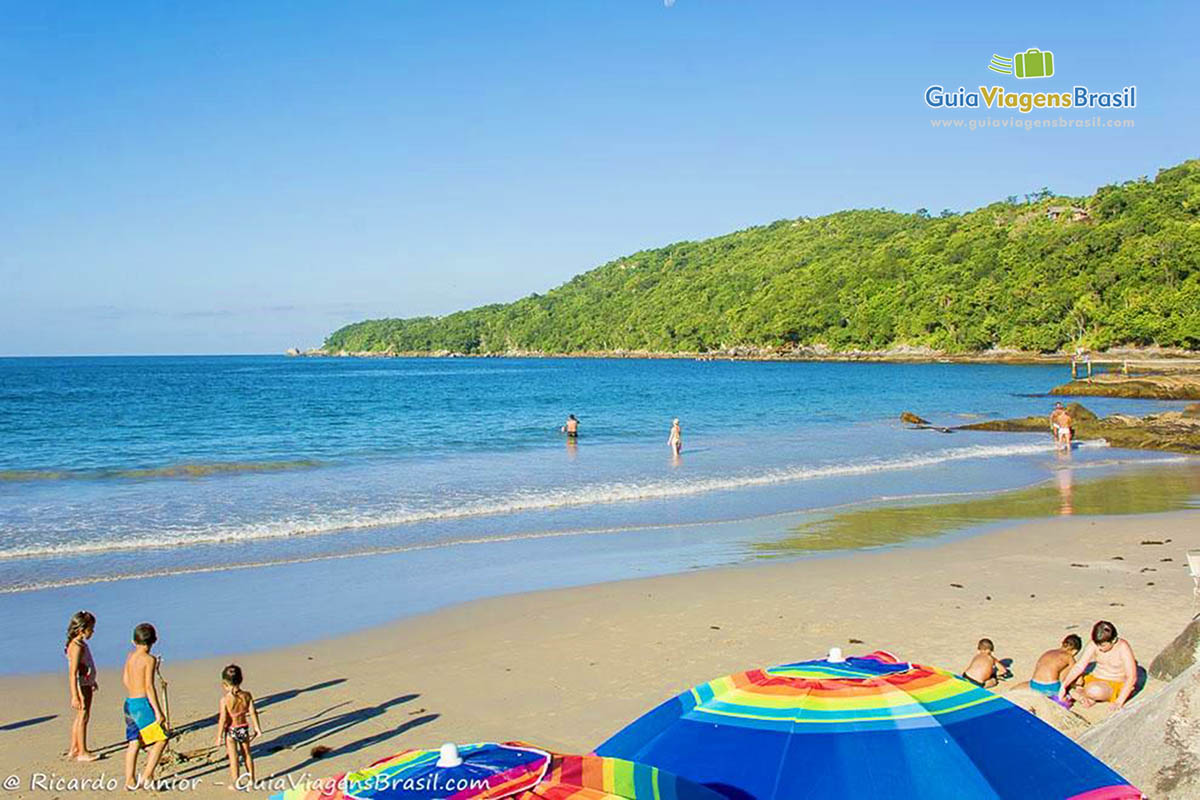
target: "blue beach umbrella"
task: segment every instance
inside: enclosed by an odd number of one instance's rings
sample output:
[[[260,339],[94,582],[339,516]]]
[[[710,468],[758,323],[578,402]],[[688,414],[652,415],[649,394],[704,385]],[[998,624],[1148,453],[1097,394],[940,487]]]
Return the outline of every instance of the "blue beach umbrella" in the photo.
[[[1078,800],[1132,800],[1143,795],[1114,771],[1046,723],[1003,698],[943,670],[901,662],[885,652],[861,657],[815,660],[743,672],[696,686],[646,713],[599,746],[596,754],[638,761],[667,770],[739,800],[800,800],[804,798],[919,798],[923,800],[965,800],[1005,798],[1074,798]]]

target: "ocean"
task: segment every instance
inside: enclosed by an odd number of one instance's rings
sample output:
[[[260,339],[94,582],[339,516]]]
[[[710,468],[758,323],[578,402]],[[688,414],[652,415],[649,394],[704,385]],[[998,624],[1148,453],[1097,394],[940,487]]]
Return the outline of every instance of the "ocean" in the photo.
[[[267,356],[0,358],[0,619],[0,653],[46,650],[46,658],[0,656],[0,672],[33,671],[61,666],[61,630],[70,614],[84,606],[100,615],[96,658],[110,664],[123,653],[125,629],[146,618],[177,635],[171,653],[186,657],[272,646],[340,633],[452,603],[497,594],[738,563],[761,556],[761,544],[790,535],[799,521],[855,505],[972,496],[1046,483],[1067,468],[1080,479],[1109,472],[1195,462],[1168,454],[1120,451],[1086,442],[1068,455],[1056,454],[1048,435],[917,431],[899,424],[899,412],[910,410],[940,425],[1049,412],[1046,391],[1069,376],[1064,366],[753,362],[609,359],[318,359]],[[1089,398],[1085,404],[1100,414],[1174,409],[1179,403]],[[666,444],[672,418],[680,418],[685,449],[676,460]],[[569,412],[580,418],[580,438],[570,442],[559,430]],[[242,620],[249,633],[229,634],[229,618]],[[208,621],[196,621],[197,602],[209,609]],[[105,625],[115,644],[99,644]]]

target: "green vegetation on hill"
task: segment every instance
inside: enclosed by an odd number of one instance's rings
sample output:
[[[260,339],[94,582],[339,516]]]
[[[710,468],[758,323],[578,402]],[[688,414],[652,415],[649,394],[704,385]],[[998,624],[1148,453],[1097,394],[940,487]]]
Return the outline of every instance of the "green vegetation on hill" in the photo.
[[[621,258],[580,275],[547,293],[439,317],[369,320],[338,329],[324,342],[326,351],[502,353],[516,351],[559,353],[606,351],[705,352],[743,348],[787,350],[807,345],[841,350],[920,346],[957,353],[1002,348],[1047,352],[1078,346],[1101,349],[1128,344],[1200,349],[1200,159],[1160,171],[1156,178],[1103,187],[1089,198],[1042,198],[1033,203],[999,202],[965,214],[905,214],[882,210],[845,211],[814,219],[785,220],[698,242],[683,242]],[[1071,206],[1086,208],[1086,219],[1072,219]]]

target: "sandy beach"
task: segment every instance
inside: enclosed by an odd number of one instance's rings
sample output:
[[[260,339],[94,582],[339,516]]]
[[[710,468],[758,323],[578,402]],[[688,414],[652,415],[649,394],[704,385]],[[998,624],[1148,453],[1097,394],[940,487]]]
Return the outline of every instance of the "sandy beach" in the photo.
[[[980,635],[994,638],[1000,655],[1015,658],[1013,683],[1026,679],[1037,655],[1071,630],[1084,635],[1097,617],[1113,620],[1146,664],[1191,617],[1192,593],[1183,552],[1200,544],[1200,511],[1135,516],[1070,517],[1020,524],[932,544],[789,561],[780,561],[510,596],[468,603],[349,636],[238,657],[261,710],[264,736],[254,744],[261,792],[360,766],[404,748],[437,746],[444,741],[523,739],[562,751],[586,751],[647,709],[694,683],[741,669],[819,656],[835,644],[851,653],[886,648],[909,660],[961,670]],[[5,708],[0,723],[0,777],[18,775],[15,797],[71,796],[71,779],[120,779],[122,736],[120,675],[102,669],[89,742],[106,757],[90,766],[64,761],[70,714],[62,674],[0,678]],[[196,797],[226,796],[226,764],[197,754],[212,744],[221,668],[230,658],[171,663],[166,666],[172,722],[183,734],[174,747],[193,756],[160,773],[192,781],[183,787]],[[297,596],[292,614],[305,614],[303,596]],[[314,747],[328,748],[321,758],[313,758]],[[81,795],[102,794],[94,784]]]

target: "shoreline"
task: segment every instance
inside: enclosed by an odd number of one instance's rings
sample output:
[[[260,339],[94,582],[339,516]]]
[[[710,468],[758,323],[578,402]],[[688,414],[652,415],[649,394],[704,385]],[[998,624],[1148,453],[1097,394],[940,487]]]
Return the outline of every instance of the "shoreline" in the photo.
[[[582,351],[558,353],[520,350],[482,353],[447,351],[327,351],[322,348],[303,350],[293,347],[282,354],[288,357],[305,358],[420,358],[603,359],[844,363],[906,363],[919,364],[942,363],[1025,365],[1070,365],[1075,355],[1064,352],[1047,353],[1013,350],[1000,350],[953,353],[918,347],[901,347],[867,351],[837,351],[820,347],[809,347],[790,350],[749,347],[739,347],[721,351]],[[1200,367],[1200,352],[1171,348],[1115,348],[1093,355],[1136,358],[1151,361],[1161,361],[1168,365],[1187,358]]]
[[[247,672],[247,686],[261,701],[265,734],[255,748],[259,775],[325,777],[408,747],[436,746],[443,741],[522,739],[567,751],[586,751],[646,709],[690,685],[741,669],[819,656],[834,644],[851,653],[886,648],[909,660],[960,670],[980,635],[995,638],[1000,654],[1014,658],[1017,680],[1026,679],[1036,656],[1070,630],[1081,632],[1096,618],[1112,618],[1145,664],[1187,624],[1192,600],[1183,551],[1200,545],[1200,511],[1191,509],[1161,514],[1103,517],[1063,517],[1002,527],[977,536],[951,537],[922,546],[857,551],[818,558],[760,562],[473,600],[343,636],[246,654],[235,659]],[[10,702],[0,725],[0,771],[26,776],[34,771],[81,777],[119,772],[120,686],[117,670],[102,667],[90,741],[108,757],[92,766],[63,762],[68,710],[58,673],[0,677],[0,690]],[[217,673],[229,657],[171,661],[169,630],[162,636],[174,724],[185,732],[176,747],[192,752],[212,743],[211,709],[219,692]],[[179,775],[204,780],[197,797],[223,796],[224,763],[195,758],[179,766]],[[311,748],[331,747],[328,756],[314,759]],[[100,623],[103,637],[121,635]]]
[[[0,638],[8,653],[32,645],[38,656],[24,665],[14,656],[0,659],[0,675],[27,675],[58,668],[52,657],[62,607],[87,608],[109,621],[143,618],[169,629],[192,629],[176,656],[192,660],[227,653],[269,650],[285,644],[345,635],[471,601],[506,595],[779,560],[793,561],[891,549],[923,548],[1067,512],[1102,517],[1165,512],[1187,508],[1189,498],[1200,494],[1200,462],[1180,462],[1128,464],[1118,461],[1060,469],[1032,482],[977,490],[906,494],[887,493],[824,506],[759,512],[728,518],[481,538],[423,546],[408,545],[294,557],[283,560],[203,566],[15,589],[3,593],[15,621]],[[294,586],[308,586],[306,597],[315,604],[302,621],[278,616],[294,602]],[[125,653],[110,640],[100,639],[93,650],[102,667],[118,663]],[[247,627],[267,630],[264,642],[245,632],[226,632],[215,620],[239,616]],[[244,610],[237,601],[239,587],[254,586],[258,603]],[[193,608],[204,604],[214,621],[195,621]],[[353,600],[336,588],[342,585],[355,586]],[[147,596],[155,599],[147,612]]]

